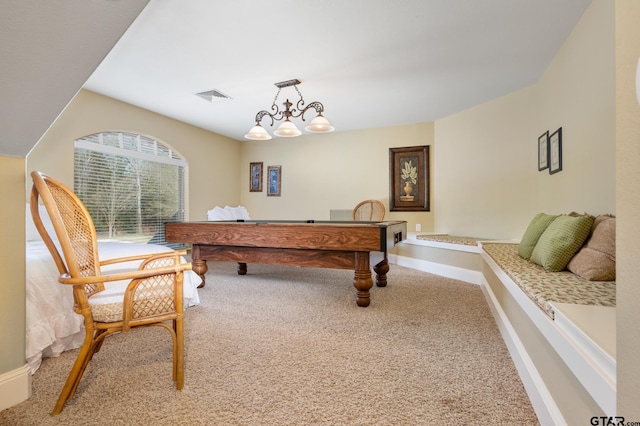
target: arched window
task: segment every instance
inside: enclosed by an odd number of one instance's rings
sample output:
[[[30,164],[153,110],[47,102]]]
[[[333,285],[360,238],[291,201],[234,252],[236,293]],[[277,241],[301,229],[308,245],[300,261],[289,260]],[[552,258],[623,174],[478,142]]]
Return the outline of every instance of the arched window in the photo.
[[[103,132],[76,139],[74,147],[74,191],[87,207],[93,219],[99,239],[112,239],[170,245],[165,242],[164,222],[183,221],[185,209],[185,173],[188,163],[168,146],[156,140],[137,134],[122,132]]]

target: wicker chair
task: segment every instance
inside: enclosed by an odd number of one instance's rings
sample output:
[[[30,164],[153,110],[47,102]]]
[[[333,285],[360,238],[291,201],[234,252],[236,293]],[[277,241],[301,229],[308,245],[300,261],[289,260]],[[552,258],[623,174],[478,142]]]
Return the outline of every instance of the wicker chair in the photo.
[[[384,219],[385,213],[385,208],[383,203],[377,200],[366,200],[361,202],[354,208],[352,213],[352,217],[354,221],[380,221]]]
[[[91,217],[83,203],[71,190],[59,182],[39,172],[32,172],[31,213],[35,224],[54,260],[60,273],[59,283],[72,285],[75,304],[74,311],[83,316],[86,334],[83,344],[51,414],[55,415],[61,412],[67,400],[73,397],[84,372],[94,353],[98,352],[105,338],[113,333],[126,332],[135,327],[160,326],[170,331],[173,343],[173,367],[172,378],[178,390],[183,388],[184,376],[183,291],[183,271],[191,269],[191,263],[181,263],[180,257],[184,252],[175,251],[151,255],[133,256],[100,262],[98,254],[96,231]],[[142,262],[137,270],[101,276],[101,266],[134,260]],[[39,214],[38,202],[41,198],[54,226],[57,242],[47,233]],[[119,293],[110,289],[105,290],[105,283],[123,280],[130,281],[125,290]],[[93,296],[99,293],[103,296],[110,292],[114,293],[111,300],[102,303]]]

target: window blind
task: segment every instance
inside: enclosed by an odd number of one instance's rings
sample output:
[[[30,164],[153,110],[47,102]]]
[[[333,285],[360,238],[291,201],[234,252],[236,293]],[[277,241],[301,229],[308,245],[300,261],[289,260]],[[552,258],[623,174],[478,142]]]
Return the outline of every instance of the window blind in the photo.
[[[184,245],[168,244],[165,239],[164,222],[183,221],[185,214],[185,171],[188,163],[165,144],[142,135],[124,132],[104,132],[86,136],[75,141],[74,148],[74,191],[87,207],[93,219],[99,239],[123,240],[167,245],[175,249]]]

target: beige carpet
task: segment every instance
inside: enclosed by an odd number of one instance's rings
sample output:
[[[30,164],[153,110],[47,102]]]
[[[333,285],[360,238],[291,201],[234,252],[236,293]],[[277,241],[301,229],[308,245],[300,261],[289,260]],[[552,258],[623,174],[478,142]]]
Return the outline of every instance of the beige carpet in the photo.
[[[48,416],[78,351],[45,360],[33,379],[33,398],[0,413],[1,425],[46,425],[50,424],[97,425],[350,425],[537,424],[537,419],[478,286],[392,265],[387,288],[372,288],[372,304],[366,308],[356,307],[351,271],[251,265],[247,276],[236,276],[234,263],[210,263],[207,286],[200,290],[202,304],[186,311],[185,390],[176,392],[171,381],[170,336],[159,328],[144,329],[108,338],[101,351],[93,357],[75,396],[57,418]]]

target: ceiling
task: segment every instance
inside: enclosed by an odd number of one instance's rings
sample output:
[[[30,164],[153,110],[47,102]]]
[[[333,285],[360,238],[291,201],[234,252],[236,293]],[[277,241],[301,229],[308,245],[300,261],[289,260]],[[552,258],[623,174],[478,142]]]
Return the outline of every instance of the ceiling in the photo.
[[[396,0],[286,0],[262,1],[152,0],[86,83],[85,88],[238,140],[253,126],[257,111],[270,108],[277,90],[273,83],[296,78],[302,81],[299,87],[306,103],[319,100],[325,107],[325,115],[339,131],[431,121],[536,83],[589,4],[591,0]],[[209,102],[195,95],[214,88],[233,98]],[[282,89],[278,104],[288,98],[293,101],[299,99],[293,87]],[[271,133],[270,120],[265,118],[262,125]]]
[[[0,57],[2,61],[0,68],[0,155],[19,157],[25,157],[60,114],[140,12],[150,0],[54,0],[50,1],[34,0],[2,0],[2,11],[0,15]]]
[[[0,68],[0,155],[20,157],[25,157],[52,124],[144,7],[150,0],[54,0],[50,1],[34,0],[2,0],[2,10],[0,14],[0,57],[2,61]]]
[[[327,119],[340,131],[432,121],[536,83],[592,0],[323,0],[221,1],[199,0],[151,0],[137,18],[85,82],[84,88],[194,125],[241,141],[254,122],[256,113],[271,106],[277,90],[273,83],[298,78],[305,102],[322,101]],[[17,117],[33,118],[32,111],[58,91],[68,73],[60,71],[96,62],[83,60],[111,28],[104,25],[101,16],[120,25],[128,23],[128,18],[118,20],[118,14],[127,15],[129,0],[74,0],[50,2],[44,11],[39,0],[12,0],[0,31],[3,51],[8,48],[10,77],[2,76],[2,88],[14,89],[10,97],[0,100],[0,107],[14,113],[6,116],[3,124],[19,130],[35,126],[17,125]],[[10,144],[36,143],[30,138],[8,137],[2,128],[1,150],[22,154]],[[232,98],[208,102],[195,94],[215,89]],[[277,102],[297,101],[296,91],[291,87],[283,89]],[[35,61],[48,78],[34,78],[30,68]],[[61,33],[62,37],[49,42],[45,34]],[[25,111],[14,108],[18,101],[26,105]],[[271,131],[267,117],[262,124]],[[148,0],[137,0],[137,7]]]

